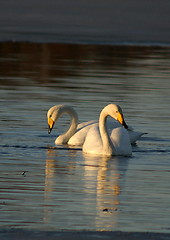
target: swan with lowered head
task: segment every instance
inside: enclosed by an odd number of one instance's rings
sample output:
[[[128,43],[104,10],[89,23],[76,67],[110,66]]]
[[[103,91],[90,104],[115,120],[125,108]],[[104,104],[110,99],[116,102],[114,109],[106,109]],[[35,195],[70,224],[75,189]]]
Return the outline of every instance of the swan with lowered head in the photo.
[[[98,126],[98,121],[89,121],[78,124],[78,117],[76,112],[71,106],[63,105],[55,105],[48,110],[47,115],[47,119],[49,128],[48,132],[51,133],[52,130],[55,123],[60,117],[60,116],[64,114],[68,114],[70,116],[71,120],[69,129],[67,131],[56,138],[55,143],[59,145],[64,144],[74,145],[79,146],[83,145],[86,135],[89,129],[93,126]],[[131,144],[133,144],[145,133],[137,132],[136,132],[132,130],[128,127],[128,133],[130,138]],[[120,122],[115,120],[113,121],[109,120],[111,121],[107,121],[107,127],[109,131],[110,132],[115,128],[123,126],[119,123]]]
[[[83,145],[83,152],[91,154],[105,155],[108,156],[115,155],[130,156],[132,153],[132,149],[128,132],[126,131],[127,126],[124,120],[121,108],[117,105],[113,104],[109,104],[101,111],[99,119],[99,126],[95,126],[90,128],[87,134],[85,141]],[[125,127],[117,127],[112,130],[110,135],[109,135],[106,122],[107,122],[107,117],[110,116],[122,124]]]
[[[71,106],[63,105],[55,105],[48,110],[47,115],[47,119],[49,128],[48,132],[51,133],[52,130],[55,123],[61,115],[66,114],[67,114],[71,117],[71,121],[69,129],[64,133],[60,135],[56,138],[55,143],[59,145],[63,144],[76,145],[78,146],[83,144],[86,136],[87,132],[91,126],[91,124],[94,124],[98,122],[94,121],[89,121],[78,124],[78,117],[76,112]]]

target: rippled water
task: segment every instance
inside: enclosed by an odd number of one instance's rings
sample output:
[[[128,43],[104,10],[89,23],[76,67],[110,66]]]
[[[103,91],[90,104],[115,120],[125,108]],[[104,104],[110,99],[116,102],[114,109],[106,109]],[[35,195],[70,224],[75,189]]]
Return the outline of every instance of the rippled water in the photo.
[[[170,100],[170,48],[136,47],[116,47],[81,45],[13,43],[0,43],[0,78],[1,86],[0,90],[1,102],[0,112],[1,116],[0,127],[1,142],[0,147],[0,179],[1,193],[0,208],[1,216],[0,227],[12,227],[54,230],[66,229],[79,230],[110,230],[170,232],[170,190],[169,186],[170,170],[170,140],[169,136],[170,122],[169,104]],[[133,154],[131,158],[117,157],[108,158],[84,155],[80,149],[56,148],[54,142],[56,135],[66,130],[70,120],[66,115],[58,122],[50,136],[47,132],[46,111],[55,104],[67,104],[73,106],[78,113],[80,122],[88,120],[97,119],[102,108],[110,102],[118,103],[123,109],[126,122],[137,130],[148,133],[133,148]]]

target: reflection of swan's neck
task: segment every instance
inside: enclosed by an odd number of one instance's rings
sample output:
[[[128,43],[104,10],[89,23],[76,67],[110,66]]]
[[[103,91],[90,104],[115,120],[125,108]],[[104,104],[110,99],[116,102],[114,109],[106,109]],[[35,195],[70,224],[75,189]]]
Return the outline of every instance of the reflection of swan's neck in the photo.
[[[57,144],[66,144],[71,137],[75,134],[77,128],[78,122],[78,118],[77,114],[74,110],[74,109],[67,106],[65,106],[60,113],[60,116],[65,113],[68,113],[66,114],[70,115],[71,119],[70,126],[68,130],[63,134],[58,137],[55,142]]]
[[[108,115],[109,114],[104,111],[102,111],[99,118],[99,127],[102,141],[103,145],[103,154],[108,155],[112,155],[112,154],[114,150],[114,148],[109,135],[108,132],[106,124],[107,119]]]

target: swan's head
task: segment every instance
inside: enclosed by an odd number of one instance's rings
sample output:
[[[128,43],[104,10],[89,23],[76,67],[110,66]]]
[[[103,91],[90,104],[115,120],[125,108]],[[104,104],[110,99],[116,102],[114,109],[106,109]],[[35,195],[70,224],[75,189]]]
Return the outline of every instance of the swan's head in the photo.
[[[58,119],[62,112],[62,109],[65,107],[62,105],[56,105],[52,107],[48,110],[47,115],[48,129],[48,133],[50,134],[57,119]]]
[[[53,129],[53,127],[55,123],[62,114],[66,113],[70,115],[72,119],[72,126],[76,128],[75,129],[77,128],[78,118],[77,114],[74,109],[70,106],[64,105],[56,105],[52,107],[48,110],[47,114],[48,128],[49,126],[48,131],[49,135],[50,134],[52,129]]]
[[[127,129],[128,129],[128,127],[124,119],[123,113],[121,107],[115,104],[111,104],[107,105],[103,110],[107,113],[106,114],[111,116],[111,117],[115,119],[122,125]]]

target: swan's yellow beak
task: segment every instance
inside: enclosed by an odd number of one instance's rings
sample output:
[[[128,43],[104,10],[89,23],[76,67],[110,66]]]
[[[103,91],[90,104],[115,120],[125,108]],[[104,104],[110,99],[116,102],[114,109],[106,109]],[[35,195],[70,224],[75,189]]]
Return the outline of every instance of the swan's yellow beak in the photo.
[[[49,129],[48,127],[48,133],[50,134],[55,122],[52,120],[53,119],[49,117],[48,120],[48,125]]]
[[[124,118],[123,114],[119,112],[117,117],[117,121],[120,122],[121,126],[122,124],[127,130],[128,128],[128,127],[124,119]]]

